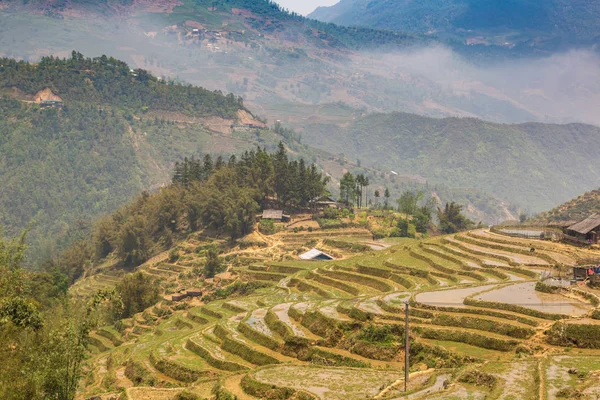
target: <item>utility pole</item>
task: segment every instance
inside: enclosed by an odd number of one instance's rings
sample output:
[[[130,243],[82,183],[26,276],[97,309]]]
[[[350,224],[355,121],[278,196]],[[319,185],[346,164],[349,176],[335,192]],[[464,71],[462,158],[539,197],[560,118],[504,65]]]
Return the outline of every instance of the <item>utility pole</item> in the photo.
[[[409,340],[409,303],[407,300],[405,303],[405,376],[404,391],[407,392],[407,387],[409,376],[409,353],[410,349]]]

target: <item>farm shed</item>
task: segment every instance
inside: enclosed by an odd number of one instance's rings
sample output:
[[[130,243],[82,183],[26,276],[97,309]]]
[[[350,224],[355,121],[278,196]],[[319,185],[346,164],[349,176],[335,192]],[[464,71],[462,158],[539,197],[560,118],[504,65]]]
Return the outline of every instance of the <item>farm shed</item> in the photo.
[[[334,257],[331,256],[315,248],[314,248],[309,251],[301,255],[300,254],[300,259],[305,260],[334,260]]]
[[[282,210],[278,210],[271,209],[267,210],[264,210],[262,215],[262,219],[268,219],[276,221],[288,221],[290,220],[290,216],[285,214]]]
[[[317,209],[324,209],[330,207],[338,208],[338,204],[335,200],[330,197],[326,196],[322,197],[313,199],[310,203]]]
[[[585,242],[587,243],[594,244],[598,243],[598,237],[600,234],[600,214],[594,214],[584,220],[577,223],[566,228],[566,234],[571,237],[581,242]]]

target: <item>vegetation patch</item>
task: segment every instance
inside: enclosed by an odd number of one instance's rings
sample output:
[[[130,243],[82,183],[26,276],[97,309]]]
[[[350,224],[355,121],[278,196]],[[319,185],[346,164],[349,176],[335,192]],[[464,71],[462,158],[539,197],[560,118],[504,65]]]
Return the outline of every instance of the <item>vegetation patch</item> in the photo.
[[[498,382],[497,378],[493,375],[477,370],[470,370],[461,375],[458,379],[459,382],[467,383],[472,385],[485,387],[491,390],[495,387]]]
[[[559,346],[583,348],[596,349],[600,349],[600,325],[590,324],[579,324],[571,323],[557,322],[546,332],[548,343]]]
[[[213,356],[209,351],[199,344],[194,341],[190,338],[186,343],[186,348],[196,354],[203,358],[207,363],[213,367],[221,370],[230,371],[234,372],[239,371],[247,370],[247,367],[241,365],[236,363],[220,359]]]
[[[519,343],[517,340],[507,340],[499,339],[466,331],[462,331],[439,329],[432,329],[424,327],[419,327],[415,329],[423,338],[438,340],[443,340],[460,342],[492,350],[496,350],[505,352],[513,350]]]
[[[172,361],[157,356],[151,351],[149,358],[150,361],[157,370],[170,377],[179,381],[189,383],[194,382],[201,377],[211,377],[215,376],[213,371],[200,371],[184,366]]]
[[[317,400],[317,397],[314,396],[305,392],[285,387],[278,387],[274,385],[267,384],[260,382],[249,375],[245,375],[241,382],[241,386],[244,392],[256,397],[267,400],[286,400],[293,397],[296,400]]]

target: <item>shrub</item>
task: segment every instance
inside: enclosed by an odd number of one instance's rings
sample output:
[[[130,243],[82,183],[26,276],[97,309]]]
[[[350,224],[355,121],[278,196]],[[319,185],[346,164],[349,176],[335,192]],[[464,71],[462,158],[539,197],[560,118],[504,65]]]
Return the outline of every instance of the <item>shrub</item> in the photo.
[[[365,327],[363,327],[357,335],[358,339],[366,341],[372,343],[392,343],[394,340],[394,335],[392,334],[392,330],[389,325],[377,326],[370,324]]]
[[[546,293],[554,294],[560,292],[561,288],[559,287],[551,286],[544,283],[540,281],[538,281],[535,286],[535,291]]]
[[[142,311],[160,301],[160,287],[156,279],[141,272],[127,275],[117,284],[116,289],[122,299],[123,305],[123,309],[122,318],[128,318],[137,313]]]
[[[571,346],[579,348],[583,348],[600,349],[600,326],[596,325],[580,324],[569,324],[561,322],[556,322],[547,333],[547,339],[550,344],[561,346]]]
[[[176,395],[174,399],[175,400],[201,400],[200,396],[191,392],[187,390],[184,390]]]
[[[275,224],[273,220],[267,219],[262,219],[259,224],[259,231],[264,234],[271,235],[271,234],[275,234],[276,230],[275,229]]]
[[[483,386],[492,389],[497,383],[497,378],[493,375],[482,372],[478,370],[472,370],[465,373],[459,377],[458,381],[461,382],[470,384],[478,386]]]

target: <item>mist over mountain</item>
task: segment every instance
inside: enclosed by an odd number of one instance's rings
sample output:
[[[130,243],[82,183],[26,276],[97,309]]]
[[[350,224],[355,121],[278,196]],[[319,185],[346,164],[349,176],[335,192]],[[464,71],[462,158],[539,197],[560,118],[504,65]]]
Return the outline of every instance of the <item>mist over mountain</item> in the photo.
[[[600,86],[598,56],[591,50],[576,50],[524,58],[506,57],[489,63],[468,54],[475,46],[448,46],[434,37],[364,29],[345,28],[308,20],[296,15],[286,13],[273,4],[263,1],[217,2],[218,8],[212,9],[208,1],[182,3],[167,1],[156,4],[140,2],[128,7],[116,2],[103,3],[75,2],[59,7],[50,2],[27,3],[3,0],[0,12],[0,55],[35,61],[44,55],[66,56],[74,49],[96,56],[109,54],[124,60],[134,67],[147,69],[157,75],[239,95],[259,114],[273,120],[279,118],[262,110],[281,103],[321,104],[341,101],[353,107],[378,112],[409,112],[436,117],[459,116],[476,117],[496,122],[518,123],[531,121],[600,123],[593,106],[599,102]]]
[[[308,17],[328,22],[350,26],[365,26],[396,31],[432,34],[449,41],[458,41],[475,46],[496,46],[508,48],[520,52],[542,52],[566,50],[575,47],[588,47],[597,46],[600,41],[600,27],[597,17],[600,13],[600,0],[584,0],[568,1],[564,0],[536,1],[513,0],[505,1],[483,0],[425,0],[421,1],[389,0],[342,0],[336,5],[318,8]]]

